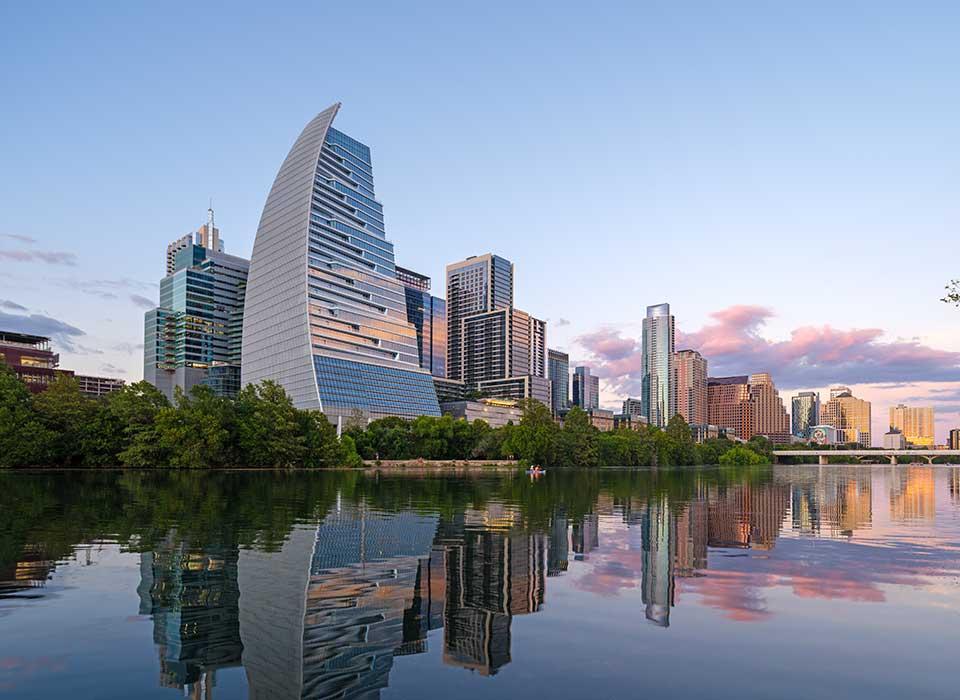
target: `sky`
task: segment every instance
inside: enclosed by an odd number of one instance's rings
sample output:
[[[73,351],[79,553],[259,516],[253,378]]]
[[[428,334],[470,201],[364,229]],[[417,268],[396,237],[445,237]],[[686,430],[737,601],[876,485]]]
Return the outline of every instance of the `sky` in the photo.
[[[249,257],[263,203],[281,162],[305,123],[331,103],[343,102],[336,126],[372,147],[376,187],[399,264],[429,274],[440,291],[446,263],[492,251],[516,263],[516,306],[549,321],[548,343],[600,372],[605,406],[637,392],[640,325],[647,305],[667,301],[676,317],[679,343],[704,350],[712,375],[769,371],[787,402],[793,391],[845,384],[873,402],[874,435],[885,433],[888,406],[903,401],[936,406],[938,440],[960,423],[960,311],[940,302],[946,282],[960,274],[957,261],[960,95],[958,82],[960,5],[952,2],[811,2],[448,3],[164,3],[6,3],[0,12],[0,326],[52,335],[67,369],[141,379],[144,310],[156,303],[167,243],[202,225],[211,198],[227,252]]]

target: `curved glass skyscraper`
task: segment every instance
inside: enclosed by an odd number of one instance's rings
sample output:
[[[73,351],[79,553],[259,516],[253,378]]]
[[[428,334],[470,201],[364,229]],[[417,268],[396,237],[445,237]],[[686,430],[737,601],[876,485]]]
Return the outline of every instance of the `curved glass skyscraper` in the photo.
[[[283,162],[266,201],[255,239],[248,281],[242,343],[242,384],[273,380],[282,385],[298,407],[321,410],[334,420],[359,413],[366,417],[440,415],[431,375],[419,368],[416,331],[407,318],[404,289],[395,273],[393,245],[386,240],[382,208],[375,198],[370,148],[331,126],[340,106],[337,102],[307,124]]]
[[[643,411],[651,426],[664,427],[672,416],[676,413],[676,396],[673,384],[674,326],[674,318],[670,313],[670,305],[665,303],[647,307],[646,316],[643,320],[642,375],[642,399]]]

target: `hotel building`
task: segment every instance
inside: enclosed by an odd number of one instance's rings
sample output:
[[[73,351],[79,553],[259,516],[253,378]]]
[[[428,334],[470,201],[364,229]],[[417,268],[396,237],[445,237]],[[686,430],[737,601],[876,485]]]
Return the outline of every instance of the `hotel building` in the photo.
[[[935,428],[934,407],[910,407],[900,404],[889,408],[889,429],[901,432],[908,445],[919,447],[933,447],[935,442],[934,434]]]

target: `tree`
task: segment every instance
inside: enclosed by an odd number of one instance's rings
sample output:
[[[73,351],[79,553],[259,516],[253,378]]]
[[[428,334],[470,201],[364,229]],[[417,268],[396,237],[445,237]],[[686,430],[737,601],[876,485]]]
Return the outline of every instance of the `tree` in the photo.
[[[62,374],[54,379],[45,390],[33,396],[32,401],[35,412],[40,422],[54,438],[46,441],[44,452],[45,463],[58,466],[79,466],[85,464],[86,451],[93,437],[92,431],[99,422],[96,418],[99,411],[103,406],[81,394],[78,381],[70,375]]]
[[[305,436],[302,430],[303,424],[297,410],[283,388],[275,382],[268,380],[259,385],[248,384],[239,393],[234,403],[236,419],[237,445],[239,456],[245,466],[262,467],[294,467],[302,465],[306,456]]]
[[[163,408],[157,413],[156,422],[158,453],[170,467],[195,468],[233,466],[238,464],[235,435],[235,417],[232,402],[228,399],[218,396],[207,386],[199,385],[192,388],[188,395],[177,389],[174,406]]]
[[[748,447],[741,445],[733,447],[719,457],[719,464],[726,466],[752,466],[765,464],[770,461],[758,454]]]
[[[955,279],[952,280],[945,286],[946,294],[941,300],[942,302],[952,304],[956,306],[960,306],[960,280]]]
[[[695,444],[688,424],[682,415],[676,414],[669,419],[665,432],[667,449],[670,454],[669,458],[671,464],[685,466],[692,465],[697,462],[697,453]]]
[[[56,435],[41,423],[31,404],[31,395],[27,387],[15,374],[12,370],[0,361],[0,467],[9,467],[37,465],[45,462],[45,457]]]
[[[508,442],[504,444],[504,449],[530,464],[550,465],[555,464],[554,448],[557,434],[559,430],[548,408],[542,403],[534,399],[525,399],[522,403],[522,416],[519,424],[509,431]]]
[[[555,454],[556,463],[566,466],[593,467],[599,465],[598,430],[591,424],[589,415],[579,406],[575,406],[565,416],[563,426],[559,433],[558,445]]]

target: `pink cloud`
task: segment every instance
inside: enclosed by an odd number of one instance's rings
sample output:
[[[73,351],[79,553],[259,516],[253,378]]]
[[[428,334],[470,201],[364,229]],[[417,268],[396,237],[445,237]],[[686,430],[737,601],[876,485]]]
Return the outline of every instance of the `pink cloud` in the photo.
[[[774,341],[763,337],[760,332],[774,312],[769,308],[757,305],[737,305],[711,313],[712,322],[693,332],[677,331],[676,347],[698,349],[708,360],[712,377],[770,371],[781,388],[814,387],[838,383],[852,384],[894,382],[943,382],[960,381],[960,353],[932,348],[914,340],[883,341],[884,330],[875,328],[841,330],[828,326],[804,326],[794,329],[787,340]],[[639,340],[622,336],[617,330],[604,329],[578,337],[577,341],[588,353],[587,362],[618,392],[633,394],[639,391],[641,375],[641,345]]]

